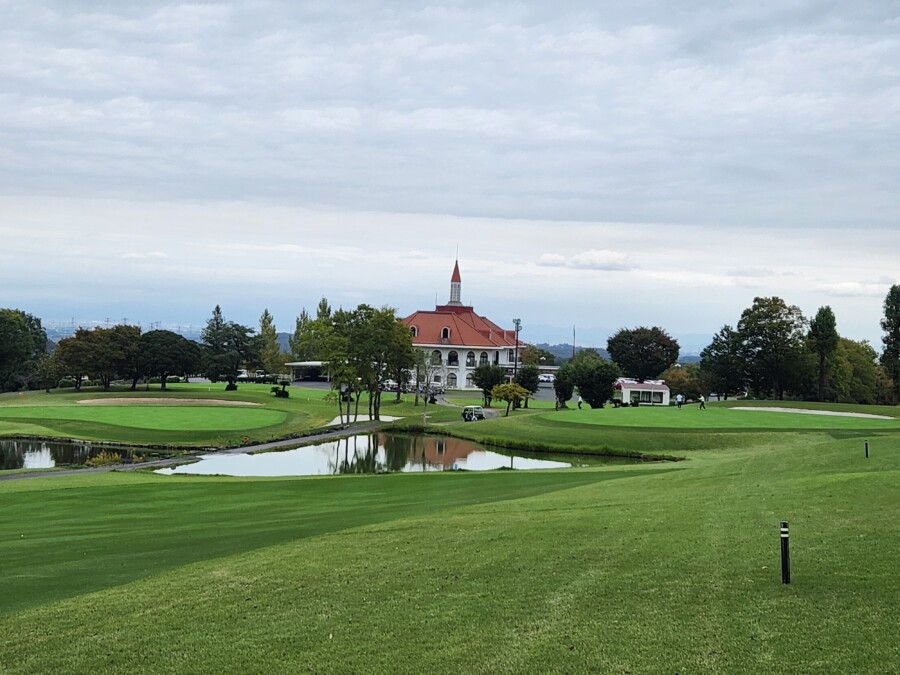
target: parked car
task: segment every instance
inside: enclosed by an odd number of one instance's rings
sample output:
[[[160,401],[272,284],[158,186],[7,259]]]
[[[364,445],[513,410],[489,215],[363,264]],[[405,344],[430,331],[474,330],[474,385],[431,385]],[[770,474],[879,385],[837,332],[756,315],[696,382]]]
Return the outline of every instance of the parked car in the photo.
[[[538,382],[548,383],[552,383],[556,380],[553,374],[540,374],[538,378]]]
[[[484,411],[482,406],[464,406],[462,413],[462,417],[464,421],[476,421],[485,419]]]

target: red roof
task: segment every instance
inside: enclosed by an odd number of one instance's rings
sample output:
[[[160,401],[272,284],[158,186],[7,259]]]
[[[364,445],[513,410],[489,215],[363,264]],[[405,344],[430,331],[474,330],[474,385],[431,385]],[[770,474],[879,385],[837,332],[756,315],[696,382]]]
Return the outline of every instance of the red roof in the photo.
[[[458,261],[456,261],[455,264],[451,279],[451,283],[461,283],[461,278],[458,265]]]
[[[502,329],[490,320],[475,313],[471,306],[438,306],[435,311],[417,311],[403,320],[406,325],[417,329],[412,341],[417,345],[449,345],[470,347],[502,348],[516,347],[515,331]],[[449,328],[449,337],[445,339],[441,337],[444,328]]]

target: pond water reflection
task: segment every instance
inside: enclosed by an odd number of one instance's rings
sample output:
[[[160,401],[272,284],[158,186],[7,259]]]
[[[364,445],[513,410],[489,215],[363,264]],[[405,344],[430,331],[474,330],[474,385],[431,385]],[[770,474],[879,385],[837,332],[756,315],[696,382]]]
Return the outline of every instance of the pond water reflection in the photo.
[[[504,468],[523,469],[566,468],[572,466],[572,462],[557,461],[518,454],[505,454],[489,450],[465,440],[439,436],[374,433],[360,435],[283,451],[248,454],[219,454],[203,456],[198,462],[157,470],[159,474],[181,474],[222,475],[248,477],[269,477],[311,475],[363,474],[401,472],[420,472],[454,470],[480,471]]]
[[[99,446],[86,442],[51,442],[13,439],[11,440],[0,440],[0,470],[21,469],[46,469],[61,466],[75,466],[82,465],[89,459],[104,451],[117,454],[127,461],[133,458],[132,449],[110,447],[105,445]]]

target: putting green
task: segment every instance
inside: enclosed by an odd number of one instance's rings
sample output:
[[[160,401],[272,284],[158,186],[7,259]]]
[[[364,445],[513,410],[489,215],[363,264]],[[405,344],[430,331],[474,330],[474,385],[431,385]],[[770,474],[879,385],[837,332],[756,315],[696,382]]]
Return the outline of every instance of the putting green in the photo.
[[[232,431],[265,427],[283,423],[287,417],[287,413],[280,410],[215,406],[156,406],[152,405],[132,406],[119,406],[52,407],[42,406],[21,406],[0,408],[0,420],[24,420],[45,422],[55,420],[90,422],[114,426],[157,430],[222,431]]]
[[[681,429],[788,430],[891,430],[900,429],[900,419],[881,419],[809,414],[805,412],[775,412],[756,410],[740,410],[710,405],[705,411],[694,407],[685,407],[680,410],[674,407],[612,408],[573,410],[550,413],[541,416],[550,420],[592,425],[637,428]]]

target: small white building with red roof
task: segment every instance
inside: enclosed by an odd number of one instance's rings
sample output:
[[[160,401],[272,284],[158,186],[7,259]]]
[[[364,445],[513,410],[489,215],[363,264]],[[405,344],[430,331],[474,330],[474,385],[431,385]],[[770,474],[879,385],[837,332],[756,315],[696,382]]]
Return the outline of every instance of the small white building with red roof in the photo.
[[[515,329],[504,329],[489,319],[476,313],[472,306],[464,305],[461,300],[461,278],[457,260],[451,278],[450,299],[446,305],[437,305],[433,311],[418,311],[402,320],[411,329],[413,345],[417,348],[430,352],[432,363],[435,367],[434,382],[450,389],[471,389],[476,388],[472,381],[472,371],[479,365],[499,365],[512,373],[515,363],[517,338]],[[519,342],[519,359],[525,343]]]

